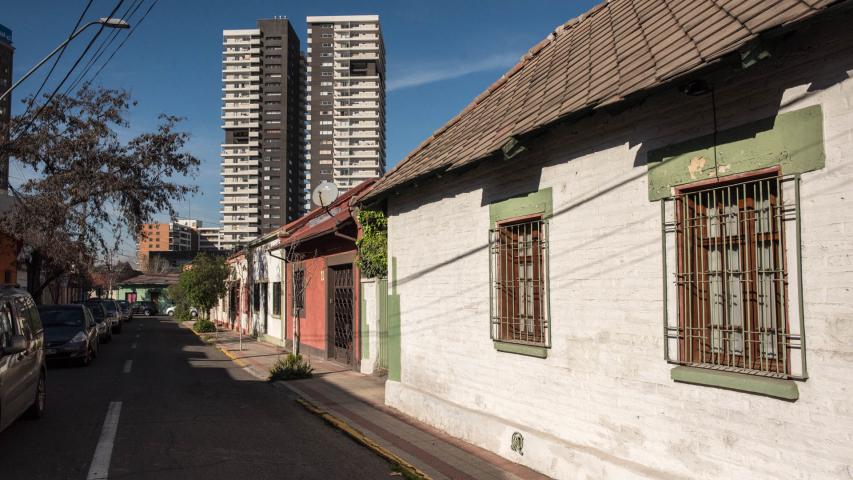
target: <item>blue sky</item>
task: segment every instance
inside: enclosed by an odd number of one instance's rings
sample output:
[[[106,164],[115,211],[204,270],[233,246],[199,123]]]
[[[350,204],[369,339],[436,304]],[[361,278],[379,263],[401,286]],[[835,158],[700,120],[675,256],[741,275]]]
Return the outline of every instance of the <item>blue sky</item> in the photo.
[[[392,167],[423,140],[452,117],[509,68],[529,49],[557,26],[589,9],[596,1],[536,0],[491,0],[421,1],[409,0],[363,1],[160,0],[138,29],[95,81],[108,87],[127,89],[139,103],[130,113],[131,133],[152,129],[160,112],[187,117],[182,127],[193,136],[188,149],[203,161],[197,178],[184,180],[199,186],[199,194],[177,206],[180,215],[200,218],[208,225],[219,222],[219,153],[223,135],[219,125],[221,86],[221,34],[223,29],[253,27],[257,19],[283,15],[290,19],[304,46],[307,15],[379,14],[387,53],[387,164]],[[3,8],[0,23],[12,29],[15,48],[15,80],[65,38],[87,2],[83,0],[13,1],[11,7]],[[92,28],[73,42],[56,72],[65,73],[96,29]],[[47,70],[46,66],[14,92],[17,100],[36,89]],[[106,16],[118,0],[95,0],[86,18]],[[55,74],[47,86],[52,86],[62,77]],[[137,19],[153,0],[145,0]],[[19,101],[12,112],[22,112]],[[134,1],[126,0],[120,12]],[[132,244],[124,249],[133,252]]]

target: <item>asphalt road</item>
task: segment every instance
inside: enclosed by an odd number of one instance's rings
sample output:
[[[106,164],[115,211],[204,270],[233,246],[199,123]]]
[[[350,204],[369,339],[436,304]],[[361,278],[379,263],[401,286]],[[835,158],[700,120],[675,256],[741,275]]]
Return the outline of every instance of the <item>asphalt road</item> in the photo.
[[[309,413],[292,400],[288,391],[255,379],[214,347],[203,344],[195,335],[163,317],[134,318],[110,344],[103,344],[99,356],[89,368],[49,364],[47,383],[47,411],[44,418],[34,421],[20,419],[0,434],[0,479],[86,479],[93,470],[107,471],[109,479],[226,479],[230,480],[269,479],[371,479],[392,478],[390,464]]]

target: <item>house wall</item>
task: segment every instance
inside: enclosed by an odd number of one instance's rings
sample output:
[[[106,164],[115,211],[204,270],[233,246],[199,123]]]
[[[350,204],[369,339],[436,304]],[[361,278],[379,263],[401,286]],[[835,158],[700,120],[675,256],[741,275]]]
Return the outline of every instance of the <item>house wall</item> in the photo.
[[[267,339],[280,343],[284,343],[284,322],[283,320],[284,298],[281,299],[282,312],[277,315],[273,314],[273,309],[274,291],[273,284],[276,282],[281,282],[282,288],[282,297],[284,297],[284,290],[286,283],[282,275],[282,267],[283,261],[279,258],[274,257],[269,252],[266,253],[267,259],[268,274],[267,293],[267,330],[266,335]],[[280,251],[274,251],[276,255],[280,256]]]
[[[799,399],[791,402],[747,393],[674,382],[663,355],[661,219],[660,203],[649,201],[647,152],[713,132],[710,96],[687,97],[672,86],[623,112],[603,112],[553,128],[527,144],[529,152],[510,161],[494,160],[471,170],[420,183],[389,197],[390,330],[399,355],[398,366],[391,351],[386,396],[389,405],[462,439],[557,478],[846,478],[853,474],[853,402],[853,321],[853,211],[849,204],[853,194],[853,99],[853,34],[850,13],[836,13],[836,18],[794,35],[766,61],[743,72],[728,63],[704,77],[716,84],[717,122],[721,130],[782,113],[820,104],[823,118],[824,168],[801,175],[804,304],[810,379],[798,383]],[[551,187],[554,213],[549,231],[552,344],[546,359],[496,351],[489,335],[489,203]],[[523,456],[510,449],[513,432],[524,435]]]
[[[305,307],[299,319],[300,339],[304,352],[314,355],[326,356],[327,345],[326,272],[326,263],[324,257],[305,259],[302,263],[305,272],[304,276],[306,284],[305,291]],[[289,318],[293,319],[293,263],[287,267],[288,278],[287,301],[286,308]],[[292,339],[292,332],[288,332],[291,339]]]

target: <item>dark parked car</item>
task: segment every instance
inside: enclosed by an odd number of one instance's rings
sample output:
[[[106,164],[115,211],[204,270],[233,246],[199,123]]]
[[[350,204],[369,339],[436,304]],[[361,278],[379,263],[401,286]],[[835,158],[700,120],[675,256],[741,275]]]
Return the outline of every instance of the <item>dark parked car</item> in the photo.
[[[115,300],[109,299],[98,299],[104,306],[108,315],[113,317],[112,333],[121,333],[123,321],[123,315],[118,304]]]
[[[135,313],[142,314],[147,316],[159,314],[159,309],[158,305],[154,302],[150,301],[137,301],[132,304],[132,311]]]
[[[0,287],[0,430],[4,429],[25,412],[32,418],[40,418],[44,413],[46,394],[46,374],[43,331],[39,313],[31,296],[26,291],[19,288]]]
[[[129,302],[125,300],[117,300],[118,303],[122,310],[125,315],[125,321],[130,321],[133,317],[133,312],[131,306]]]
[[[97,299],[91,299],[81,302],[81,303],[89,309],[96,323],[96,327],[100,341],[107,343],[111,341],[113,328],[113,317],[107,315],[106,307]]]
[[[48,360],[70,359],[78,361],[84,366],[88,366],[98,353],[99,336],[94,318],[86,306],[77,304],[78,305],[54,305],[42,306],[38,308],[45,331],[45,355]]]

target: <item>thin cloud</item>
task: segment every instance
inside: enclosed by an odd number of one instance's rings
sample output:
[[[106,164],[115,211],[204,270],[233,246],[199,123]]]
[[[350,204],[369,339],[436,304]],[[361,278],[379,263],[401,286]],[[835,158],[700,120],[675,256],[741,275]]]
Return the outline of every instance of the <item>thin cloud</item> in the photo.
[[[520,54],[514,53],[501,53],[482,58],[478,60],[468,62],[462,61],[456,61],[452,63],[420,63],[416,66],[408,70],[405,69],[400,73],[389,79],[387,86],[389,92],[457,78],[480,72],[501,69],[507,69],[519,61]]]

